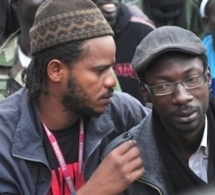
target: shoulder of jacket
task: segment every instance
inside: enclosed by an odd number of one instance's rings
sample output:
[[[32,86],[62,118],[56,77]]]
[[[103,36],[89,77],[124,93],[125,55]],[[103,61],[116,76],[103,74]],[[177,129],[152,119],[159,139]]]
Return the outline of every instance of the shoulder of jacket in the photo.
[[[135,98],[134,97],[127,93],[118,91],[114,91],[114,92],[110,105],[112,107],[114,107],[122,112],[127,111],[134,112],[138,114],[139,113],[145,113],[146,115],[152,110],[148,108],[143,106],[140,102],[140,101]]]

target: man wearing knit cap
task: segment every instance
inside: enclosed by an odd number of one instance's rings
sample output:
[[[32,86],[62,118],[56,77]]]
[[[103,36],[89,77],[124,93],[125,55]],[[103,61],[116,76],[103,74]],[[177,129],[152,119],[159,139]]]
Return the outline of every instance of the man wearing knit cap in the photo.
[[[142,107],[138,101],[129,95],[121,92],[113,92],[113,88],[116,82],[111,71],[112,64],[114,63],[115,47],[112,30],[100,11],[91,0],[47,0],[38,8],[33,25],[30,31],[31,53],[33,57],[30,65],[23,76],[26,82],[26,86],[4,100],[0,104],[0,171],[0,194],[43,195],[47,194],[58,195],[91,195],[118,195],[134,181],[143,174],[143,166],[136,143],[129,134],[123,136],[120,142],[115,142],[109,149],[105,146],[115,137],[136,125],[149,113],[148,109]],[[115,149],[108,152],[111,148]]]
[[[215,99],[210,93],[209,88],[211,84],[211,76],[208,68],[207,59],[205,54],[206,50],[201,41],[195,34],[188,30],[174,26],[164,26],[156,29],[147,35],[138,46],[134,57],[132,61],[132,64],[140,78],[143,88],[143,93],[146,101],[151,102],[153,106],[152,112],[130,131],[131,136],[136,140],[144,163],[144,174],[128,187],[128,195],[178,195],[187,191],[193,191],[198,195],[202,194],[200,189],[215,185],[215,108]]]

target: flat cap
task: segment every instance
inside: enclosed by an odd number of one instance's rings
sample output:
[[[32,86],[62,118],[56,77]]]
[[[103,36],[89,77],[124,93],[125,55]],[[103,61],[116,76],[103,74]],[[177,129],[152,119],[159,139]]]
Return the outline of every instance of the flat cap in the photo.
[[[137,73],[144,72],[150,65],[150,63],[162,54],[167,52],[176,51],[182,52],[195,55],[200,55],[205,53],[206,49],[202,43],[201,39],[196,35],[192,32],[183,28],[176,26],[162,26],[150,32],[141,42],[137,47],[135,54],[132,61],[132,65],[134,69],[135,69]]]

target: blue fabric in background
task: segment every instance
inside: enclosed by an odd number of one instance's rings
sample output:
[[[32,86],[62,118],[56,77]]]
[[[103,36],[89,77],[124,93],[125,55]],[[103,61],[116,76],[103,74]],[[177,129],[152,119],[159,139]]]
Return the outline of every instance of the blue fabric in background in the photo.
[[[215,52],[213,46],[213,42],[212,37],[211,35],[207,35],[203,40],[204,41],[202,41],[207,50],[206,49],[206,54],[208,59],[208,63],[210,68],[212,80],[211,90],[212,90],[211,92],[214,96],[215,94]]]

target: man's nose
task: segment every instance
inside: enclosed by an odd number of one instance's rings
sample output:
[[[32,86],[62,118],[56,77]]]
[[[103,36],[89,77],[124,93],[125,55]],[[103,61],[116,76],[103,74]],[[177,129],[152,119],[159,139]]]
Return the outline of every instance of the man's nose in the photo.
[[[175,89],[172,95],[173,97],[173,103],[178,104],[186,104],[188,102],[193,100],[193,96],[181,83],[177,83],[175,87]]]
[[[113,88],[116,84],[117,79],[115,74],[113,68],[111,67],[108,72],[108,74],[106,78],[105,79],[104,83],[105,87],[109,88]]]

